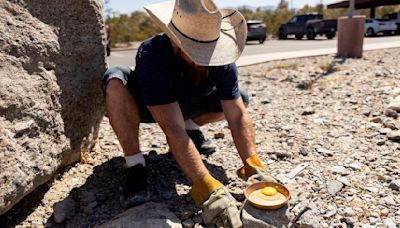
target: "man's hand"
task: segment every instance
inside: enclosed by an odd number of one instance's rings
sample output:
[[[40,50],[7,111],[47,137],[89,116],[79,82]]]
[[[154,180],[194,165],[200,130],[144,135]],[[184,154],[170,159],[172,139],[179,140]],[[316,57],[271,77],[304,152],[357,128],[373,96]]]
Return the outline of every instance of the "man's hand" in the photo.
[[[259,168],[255,167],[257,168],[254,168],[254,174],[250,176],[247,180],[247,182],[251,184],[252,183],[263,181],[279,183],[278,182],[276,179],[269,175],[264,171]]]
[[[266,173],[264,165],[261,162],[258,155],[255,155],[248,158],[244,161],[244,166],[237,170],[237,174],[239,178],[243,179],[244,181],[248,181],[248,183],[252,183],[262,181],[274,182],[278,182],[276,179]]]
[[[205,202],[201,204],[202,210],[202,214],[203,220],[208,227],[214,227],[233,228],[242,227],[242,223],[240,218],[240,214],[238,210],[236,205],[236,201],[226,189],[223,187],[214,191],[210,196]]]

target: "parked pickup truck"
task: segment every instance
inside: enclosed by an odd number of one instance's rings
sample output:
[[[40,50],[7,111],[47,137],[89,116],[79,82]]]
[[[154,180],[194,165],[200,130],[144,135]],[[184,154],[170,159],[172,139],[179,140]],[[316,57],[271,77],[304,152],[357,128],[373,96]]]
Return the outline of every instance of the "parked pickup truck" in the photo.
[[[301,40],[306,34],[307,39],[311,40],[315,39],[317,35],[325,35],[328,39],[332,39],[335,37],[337,29],[337,20],[324,20],[323,15],[319,14],[305,14],[303,15],[298,15],[289,20],[289,22],[285,24],[281,24],[278,34],[279,39],[287,39],[288,35],[295,35],[296,39]]]

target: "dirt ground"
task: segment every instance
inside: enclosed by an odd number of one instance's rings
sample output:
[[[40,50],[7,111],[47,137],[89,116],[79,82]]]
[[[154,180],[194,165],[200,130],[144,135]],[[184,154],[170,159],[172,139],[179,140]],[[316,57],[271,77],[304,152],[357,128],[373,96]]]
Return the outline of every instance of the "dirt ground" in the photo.
[[[250,95],[249,109],[256,133],[258,151],[270,174],[276,177],[280,177],[302,162],[309,162],[309,166],[298,176],[288,184],[293,193],[290,208],[291,217],[295,218],[305,206],[313,207],[320,227],[384,227],[390,224],[400,224],[400,147],[399,120],[385,115],[386,106],[396,96],[400,94],[400,48],[366,52],[362,59],[339,59],[329,56],[278,61],[240,68],[240,82]],[[125,179],[122,152],[106,116],[102,123],[97,146],[89,153],[83,154],[82,161],[64,172],[26,198],[6,214],[0,217],[0,223],[4,227],[89,227],[106,222],[123,211],[119,204],[119,187]],[[150,186],[154,201],[164,203],[180,218],[186,213],[192,213],[195,223],[199,222],[198,210],[188,194],[190,187],[168,150],[165,138],[159,127],[154,124],[141,124],[140,142],[150,169]],[[243,199],[241,192],[245,186],[235,175],[236,170],[242,166],[225,121],[202,128],[207,136],[213,139],[218,147],[217,152],[209,156],[202,156],[203,160],[214,176],[228,186],[238,199]],[[52,205],[69,197],[77,203],[75,215],[61,224],[54,223]],[[222,133],[224,137],[215,139],[217,133]]]

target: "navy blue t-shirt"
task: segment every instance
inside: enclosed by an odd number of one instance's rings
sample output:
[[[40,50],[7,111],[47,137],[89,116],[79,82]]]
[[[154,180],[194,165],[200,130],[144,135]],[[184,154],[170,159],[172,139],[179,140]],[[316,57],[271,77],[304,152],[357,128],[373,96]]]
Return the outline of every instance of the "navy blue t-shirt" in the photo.
[[[138,50],[136,61],[135,73],[137,78],[141,95],[146,105],[162,105],[177,102],[184,106],[192,104],[206,95],[215,90],[221,100],[232,100],[238,98],[240,95],[238,87],[238,74],[236,64],[234,63],[222,66],[214,66],[209,68],[208,77],[195,86],[188,77],[181,77],[179,61],[173,51],[170,39],[166,34],[162,33],[142,43]]]

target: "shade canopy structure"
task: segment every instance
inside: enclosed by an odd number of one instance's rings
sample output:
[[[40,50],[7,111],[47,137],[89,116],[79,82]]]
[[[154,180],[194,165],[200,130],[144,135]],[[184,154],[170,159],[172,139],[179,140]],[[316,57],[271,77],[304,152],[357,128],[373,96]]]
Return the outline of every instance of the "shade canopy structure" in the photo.
[[[387,5],[396,5],[400,4],[400,0],[355,0],[355,8],[358,9],[374,8]],[[342,1],[336,3],[330,4],[326,7],[329,9],[342,8],[349,8],[350,6],[350,1]]]
[[[398,5],[400,4],[400,0],[354,0],[355,2],[355,9],[365,9],[370,8],[371,10],[370,16],[371,18],[375,18],[375,10],[377,7],[391,5]],[[327,5],[328,10],[329,9],[344,8],[349,8],[350,6],[350,1],[343,1],[339,2]]]

